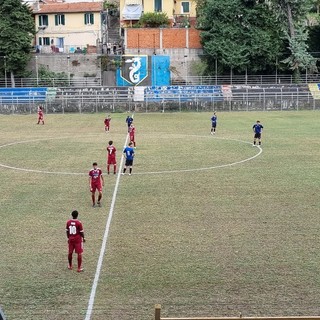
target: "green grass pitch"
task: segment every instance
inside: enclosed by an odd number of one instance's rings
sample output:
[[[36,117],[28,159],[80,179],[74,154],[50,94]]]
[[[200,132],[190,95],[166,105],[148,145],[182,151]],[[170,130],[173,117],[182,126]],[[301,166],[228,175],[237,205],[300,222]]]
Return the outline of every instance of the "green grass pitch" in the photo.
[[[320,205],[319,196],[320,174],[320,112],[266,112],[218,113],[218,124],[216,136],[210,136],[210,113],[135,114],[137,150],[132,176],[121,176],[107,244],[95,298],[92,320],[152,320],[154,313],[154,304],[162,304],[162,316],[238,316],[239,312],[246,316],[319,315],[320,287]],[[0,168],[0,304],[8,319],[39,320],[84,319],[92,286],[117,176],[104,174],[106,184],[101,208],[91,208],[87,174],[93,161],[97,161],[105,174],[105,150],[108,140],[112,139],[118,150],[118,165],[126,136],[125,114],[112,114],[111,133],[105,135],[103,126],[104,114],[66,114],[45,116],[45,126],[36,125],[36,115],[12,116],[0,116],[0,146],[0,164],[19,169]],[[65,223],[73,209],[78,210],[85,229],[86,239],[83,263],[86,272],[80,273],[67,270],[67,244],[65,232]],[[264,126],[262,141],[262,153],[258,155],[259,149],[252,146],[252,126],[258,118]]]

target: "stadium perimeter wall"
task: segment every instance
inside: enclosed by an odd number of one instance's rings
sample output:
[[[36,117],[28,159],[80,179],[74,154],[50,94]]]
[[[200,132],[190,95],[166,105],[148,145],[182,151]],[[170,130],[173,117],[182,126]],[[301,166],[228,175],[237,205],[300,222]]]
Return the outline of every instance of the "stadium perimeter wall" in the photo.
[[[129,111],[142,112],[213,111],[261,111],[284,110],[320,110],[320,102],[307,85],[269,86],[256,85],[252,86],[245,85],[231,86],[177,86],[155,87],[106,87],[84,88],[0,88],[0,114],[16,114],[35,113],[39,104],[43,105],[46,113],[83,112],[125,112]]]

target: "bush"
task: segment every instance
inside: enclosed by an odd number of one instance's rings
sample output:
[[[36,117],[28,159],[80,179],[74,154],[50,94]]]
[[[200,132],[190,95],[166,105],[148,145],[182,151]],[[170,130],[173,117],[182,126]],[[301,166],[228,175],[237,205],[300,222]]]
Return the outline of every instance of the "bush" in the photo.
[[[139,24],[143,26],[149,28],[156,28],[166,26],[168,26],[170,21],[166,13],[160,12],[147,12],[142,15],[139,21]]]

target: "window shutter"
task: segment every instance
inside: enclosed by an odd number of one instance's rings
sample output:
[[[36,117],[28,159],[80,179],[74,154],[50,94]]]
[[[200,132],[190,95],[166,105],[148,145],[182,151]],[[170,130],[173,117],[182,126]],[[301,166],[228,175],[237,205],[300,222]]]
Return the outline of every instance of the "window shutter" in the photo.
[[[188,13],[190,11],[189,8],[189,2],[182,2],[183,12],[184,13]]]
[[[58,15],[55,15],[55,25],[58,26]]]
[[[87,22],[86,16],[87,16],[85,12],[84,17],[84,23],[86,26]]]
[[[91,20],[90,18],[91,22],[90,20],[91,24],[94,24],[94,14],[91,13],[90,15],[91,17],[90,16]]]
[[[39,19],[39,26],[43,26],[42,25],[41,15],[39,15],[38,19],[39,17],[38,21]]]
[[[64,13],[61,17],[61,24],[64,25],[65,25],[65,17]]]

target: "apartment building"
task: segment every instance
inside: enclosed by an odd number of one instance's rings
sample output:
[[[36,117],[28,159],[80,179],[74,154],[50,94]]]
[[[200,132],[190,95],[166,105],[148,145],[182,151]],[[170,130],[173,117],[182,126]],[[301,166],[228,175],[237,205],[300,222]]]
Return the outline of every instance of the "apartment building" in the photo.
[[[35,44],[38,52],[43,53],[84,53],[88,50],[93,50],[101,43],[103,19],[103,2],[68,2],[47,0],[45,1],[37,1],[33,3],[33,11],[35,18],[36,28],[37,32],[35,40]]]
[[[143,13],[150,12],[162,12],[166,13],[171,22],[171,27],[188,27],[194,25],[196,17],[196,1],[192,0],[120,0],[120,19],[123,26],[131,26],[135,24],[140,18]]]

